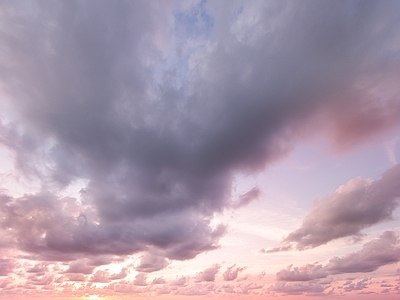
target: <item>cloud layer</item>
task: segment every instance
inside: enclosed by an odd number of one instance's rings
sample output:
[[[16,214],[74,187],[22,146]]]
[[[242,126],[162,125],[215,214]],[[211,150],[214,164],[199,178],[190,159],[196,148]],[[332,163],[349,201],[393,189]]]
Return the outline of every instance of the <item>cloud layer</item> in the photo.
[[[225,1],[194,2],[186,5],[173,1],[115,1],[3,1],[0,5],[0,86],[1,90],[0,144],[12,153],[14,160],[13,179],[17,182],[29,182],[27,189],[0,185],[0,249],[20,251],[25,257],[45,263],[66,262],[69,271],[64,274],[70,281],[84,280],[90,273],[92,282],[123,279],[126,273],[92,272],[95,266],[109,264],[115,256],[142,255],[135,267],[138,273],[133,285],[115,282],[114,289],[123,292],[136,292],[148,285],[146,273],[162,270],[173,260],[186,260],[219,247],[219,241],[227,231],[227,225],[215,223],[217,214],[245,206],[261,195],[262,187],[256,187],[237,197],[232,194],[232,183],[236,174],[253,174],[286,157],[298,142],[315,135],[324,135],[336,151],[344,151],[400,125],[399,79],[400,72],[398,2],[282,1],[257,2]],[[400,189],[400,169],[398,165],[383,174],[381,179],[374,181],[355,179],[315,205],[300,229],[291,233],[283,242],[299,250],[315,247],[344,236],[359,235],[364,228],[389,219],[397,206]],[[341,259],[319,269],[314,264],[298,271],[287,270],[287,277],[317,276],[322,269],[329,273],[341,272],[338,265],[351,271],[352,265]],[[198,274],[199,288],[186,293],[206,293],[220,268],[218,264]],[[232,266],[221,275],[227,281],[234,281],[243,268]],[[13,268],[13,261],[0,259],[0,274],[8,274]],[[67,190],[83,182],[83,186],[76,196],[64,196]],[[185,287],[187,277],[180,277],[174,284]],[[45,285],[49,277],[30,280]],[[256,287],[243,286],[243,293]],[[366,262],[364,270],[374,269]]]

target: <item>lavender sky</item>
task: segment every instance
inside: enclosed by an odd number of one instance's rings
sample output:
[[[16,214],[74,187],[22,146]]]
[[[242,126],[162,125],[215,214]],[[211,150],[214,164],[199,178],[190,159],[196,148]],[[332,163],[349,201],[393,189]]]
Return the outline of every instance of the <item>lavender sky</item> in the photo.
[[[380,299],[394,300],[400,297],[400,123],[400,1],[172,1],[59,1],[1,0],[0,5],[0,299],[182,299],[317,299],[334,298],[371,300]]]

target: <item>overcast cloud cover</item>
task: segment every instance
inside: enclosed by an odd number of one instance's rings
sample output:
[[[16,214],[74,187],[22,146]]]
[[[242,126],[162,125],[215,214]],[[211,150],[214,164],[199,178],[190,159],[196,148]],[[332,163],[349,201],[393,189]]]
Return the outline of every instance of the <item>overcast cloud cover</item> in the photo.
[[[330,153],[340,155],[366,145],[400,128],[400,1],[8,1],[0,1],[0,143],[12,159],[12,172],[2,175],[3,183],[0,187],[0,277],[3,285],[0,295],[13,296],[40,284],[51,291],[57,286],[68,293],[67,282],[93,282],[110,284],[104,293],[175,294],[199,295],[214,294],[319,294],[327,292],[329,283],[317,281],[338,274],[372,271],[400,260],[396,231],[384,232],[377,240],[367,241],[362,249],[328,262],[284,269],[277,274],[277,282],[269,288],[255,280],[234,286],[214,283],[219,275],[225,281],[237,280],[247,267],[211,262],[190,278],[176,274],[176,280],[168,283],[161,276],[150,280],[147,274],[165,269],[174,261],[185,261],[219,248],[223,237],[229,233],[229,225],[218,218],[223,212],[241,210],[261,200],[263,188],[257,185],[234,198],[232,187],[236,174],[256,175],[290,156],[298,144],[318,136],[328,145]],[[400,198],[400,166],[396,164],[376,179],[357,177],[316,201],[300,227],[283,238],[282,244],[267,250],[265,256],[285,250],[305,250],[318,247],[344,237],[361,237],[367,228],[393,219]],[[140,255],[136,262],[118,270],[103,270],[96,267],[122,262],[134,255]],[[38,264],[37,268],[18,276],[22,258]],[[65,195],[73,187],[79,187],[77,196]],[[290,285],[294,280],[307,282],[307,286]],[[24,275],[26,286],[14,281]],[[134,279],[125,280],[130,272]],[[42,270],[37,278],[34,270]]]

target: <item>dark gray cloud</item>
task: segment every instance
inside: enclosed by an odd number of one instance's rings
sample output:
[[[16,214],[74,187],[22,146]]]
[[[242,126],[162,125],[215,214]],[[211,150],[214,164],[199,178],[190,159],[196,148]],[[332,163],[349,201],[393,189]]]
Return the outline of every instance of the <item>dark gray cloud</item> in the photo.
[[[338,188],[335,192],[323,199],[315,203],[311,211],[309,212],[300,228],[290,233],[282,242],[282,246],[274,248],[265,252],[270,252],[285,251],[293,249],[302,250],[319,246],[327,243],[332,240],[349,236],[357,236],[361,235],[361,230],[383,221],[391,220],[393,212],[400,205],[400,165],[398,164],[383,173],[381,178],[375,181],[365,180],[358,178],[351,180],[345,185]]]
[[[397,13],[399,2],[304,2],[286,1],[270,2],[259,8],[254,27],[241,26],[245,14],[236,13],[238,3],[215,2],[194,6],[195,13],[185,11],[172,25],[163,12],[147,1],[124,2],[38,1],[3,1],[0,6],[3,25],[1,29],[0,81],[8,111],[1,114],[0,142],[16,155],[16,173],[39,181],[41,192],[19,197],[3,194],[1,204],[2,228],[7,229],[7,243],[41,259],[73,261],[84,255],[123,255],[157,250],[162,252],[165,259],[190,259],[202,252],[216,249],[226,227],[210,225],[215,214],[236,206],[231,199],[231,183],[236,173],[261,171],[269,164],[286,156],[297,141],[324,129],[336,148],[343,149],[397,125],[400,119],[400,105],[396,93],[383,99],[372,92],[399,78],[399,55],[393,41],[400,31]],[[58,197],[59,192],[79,178],[89,182],[82,192],[83,201]],[[376,219],[380,221],[390,216],[391,205],[388,201]],[[257,189],[241,198],[238,206],[244,205],[257,197]],[[350,226],[351,235],[362,229]],[[312,241],[303,247],[316,245],[322,241]],[[147,261],[142,261],[143,271],[147,271]],[[199,47],[188,47],[195,39]],[[364,222],[365,226],[377,223],[371,220]],[[299,242],[294,236],[289,242]]]
[[[322,278],[326,278],[330,275],[344,274],[349,273],[365,273],[372,272],[383,266],[396,263],[400,261],[400,249],[399,245],[400,241],[398,236],[392,231],[386,231],[377,238],[365,244],[364,245],[361,250],[347,254],[341,257],[333,257],[326,265],[318,264],[308,264],[304,266],[292,268],[292,264],[287,268],[280,271],[276,274],[277,280],[282,281],[294,282],[297,281],[311,281]]]

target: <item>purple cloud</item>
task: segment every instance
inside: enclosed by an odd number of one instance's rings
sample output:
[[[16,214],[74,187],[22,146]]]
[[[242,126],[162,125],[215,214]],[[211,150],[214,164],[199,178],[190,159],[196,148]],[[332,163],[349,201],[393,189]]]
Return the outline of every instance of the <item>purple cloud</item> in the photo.
[[[318,264],[308,264],[304,266],[292,268],[292,264],[288,268],[280,271],[276,274],[278,280],[281,281],[293,282],[298,281],[310,281],[322,278],[326,278],[330,275],[344,274],[349,273],[365,273],[372,272],[383,266],[396,263],[400,261],[400,238],[392,231],[385,231],[379,238],[372,240],[364,245],[362,249],[358,251],[350,253],[341,257],[333,257],[326,265]]]
[[[300,228],[290,233],[282,242],[282,245],[265,252],[270,252],[285,251],[293,249],[302,250],[316,247],[322,245],[339,238],[350,236],[360,236],[362,230],[378,223],[392,219],[392,215],[394,211],[400,204],[400,166],[398,164],[383,173],[380,179],[373,181],[356,178],[350,181],[345,185],[340,187],[332,194],[315,203],[311,211],[309,212]]]
[[[241,272],[246,268],[242,267],[236,267],[236,264],[235,264],[230,267],[223,273],[223,277],[225,281],[231,281],[235,280],[240,272]]]
[[[221,266],[217,264],[212,265],[212,266],[197,274],[194,279],[195,282],[204,282],[202,281],[209,282],[214,282],[216,274],[218,273]]]
[[[135,276],[135,280],[133,282],[134,285],[139,286],[147,286],[147,281],[146,283],[147,277],[148,276],[144,273],[140,273]]]
[[[169,264],[168,260],[164,257],[153,253],[147,252],[140,259],[139,263],[135,268],[137,271],[142,272],[152,272],[160,270],[164,268]]]
[[[324,284],[322,284],[318,282],[278,282],[269,288],[270,293],[271,292],[284,293],[284,294],[293,295],[310,294],[308,295],[321,295],[331,286]]]

